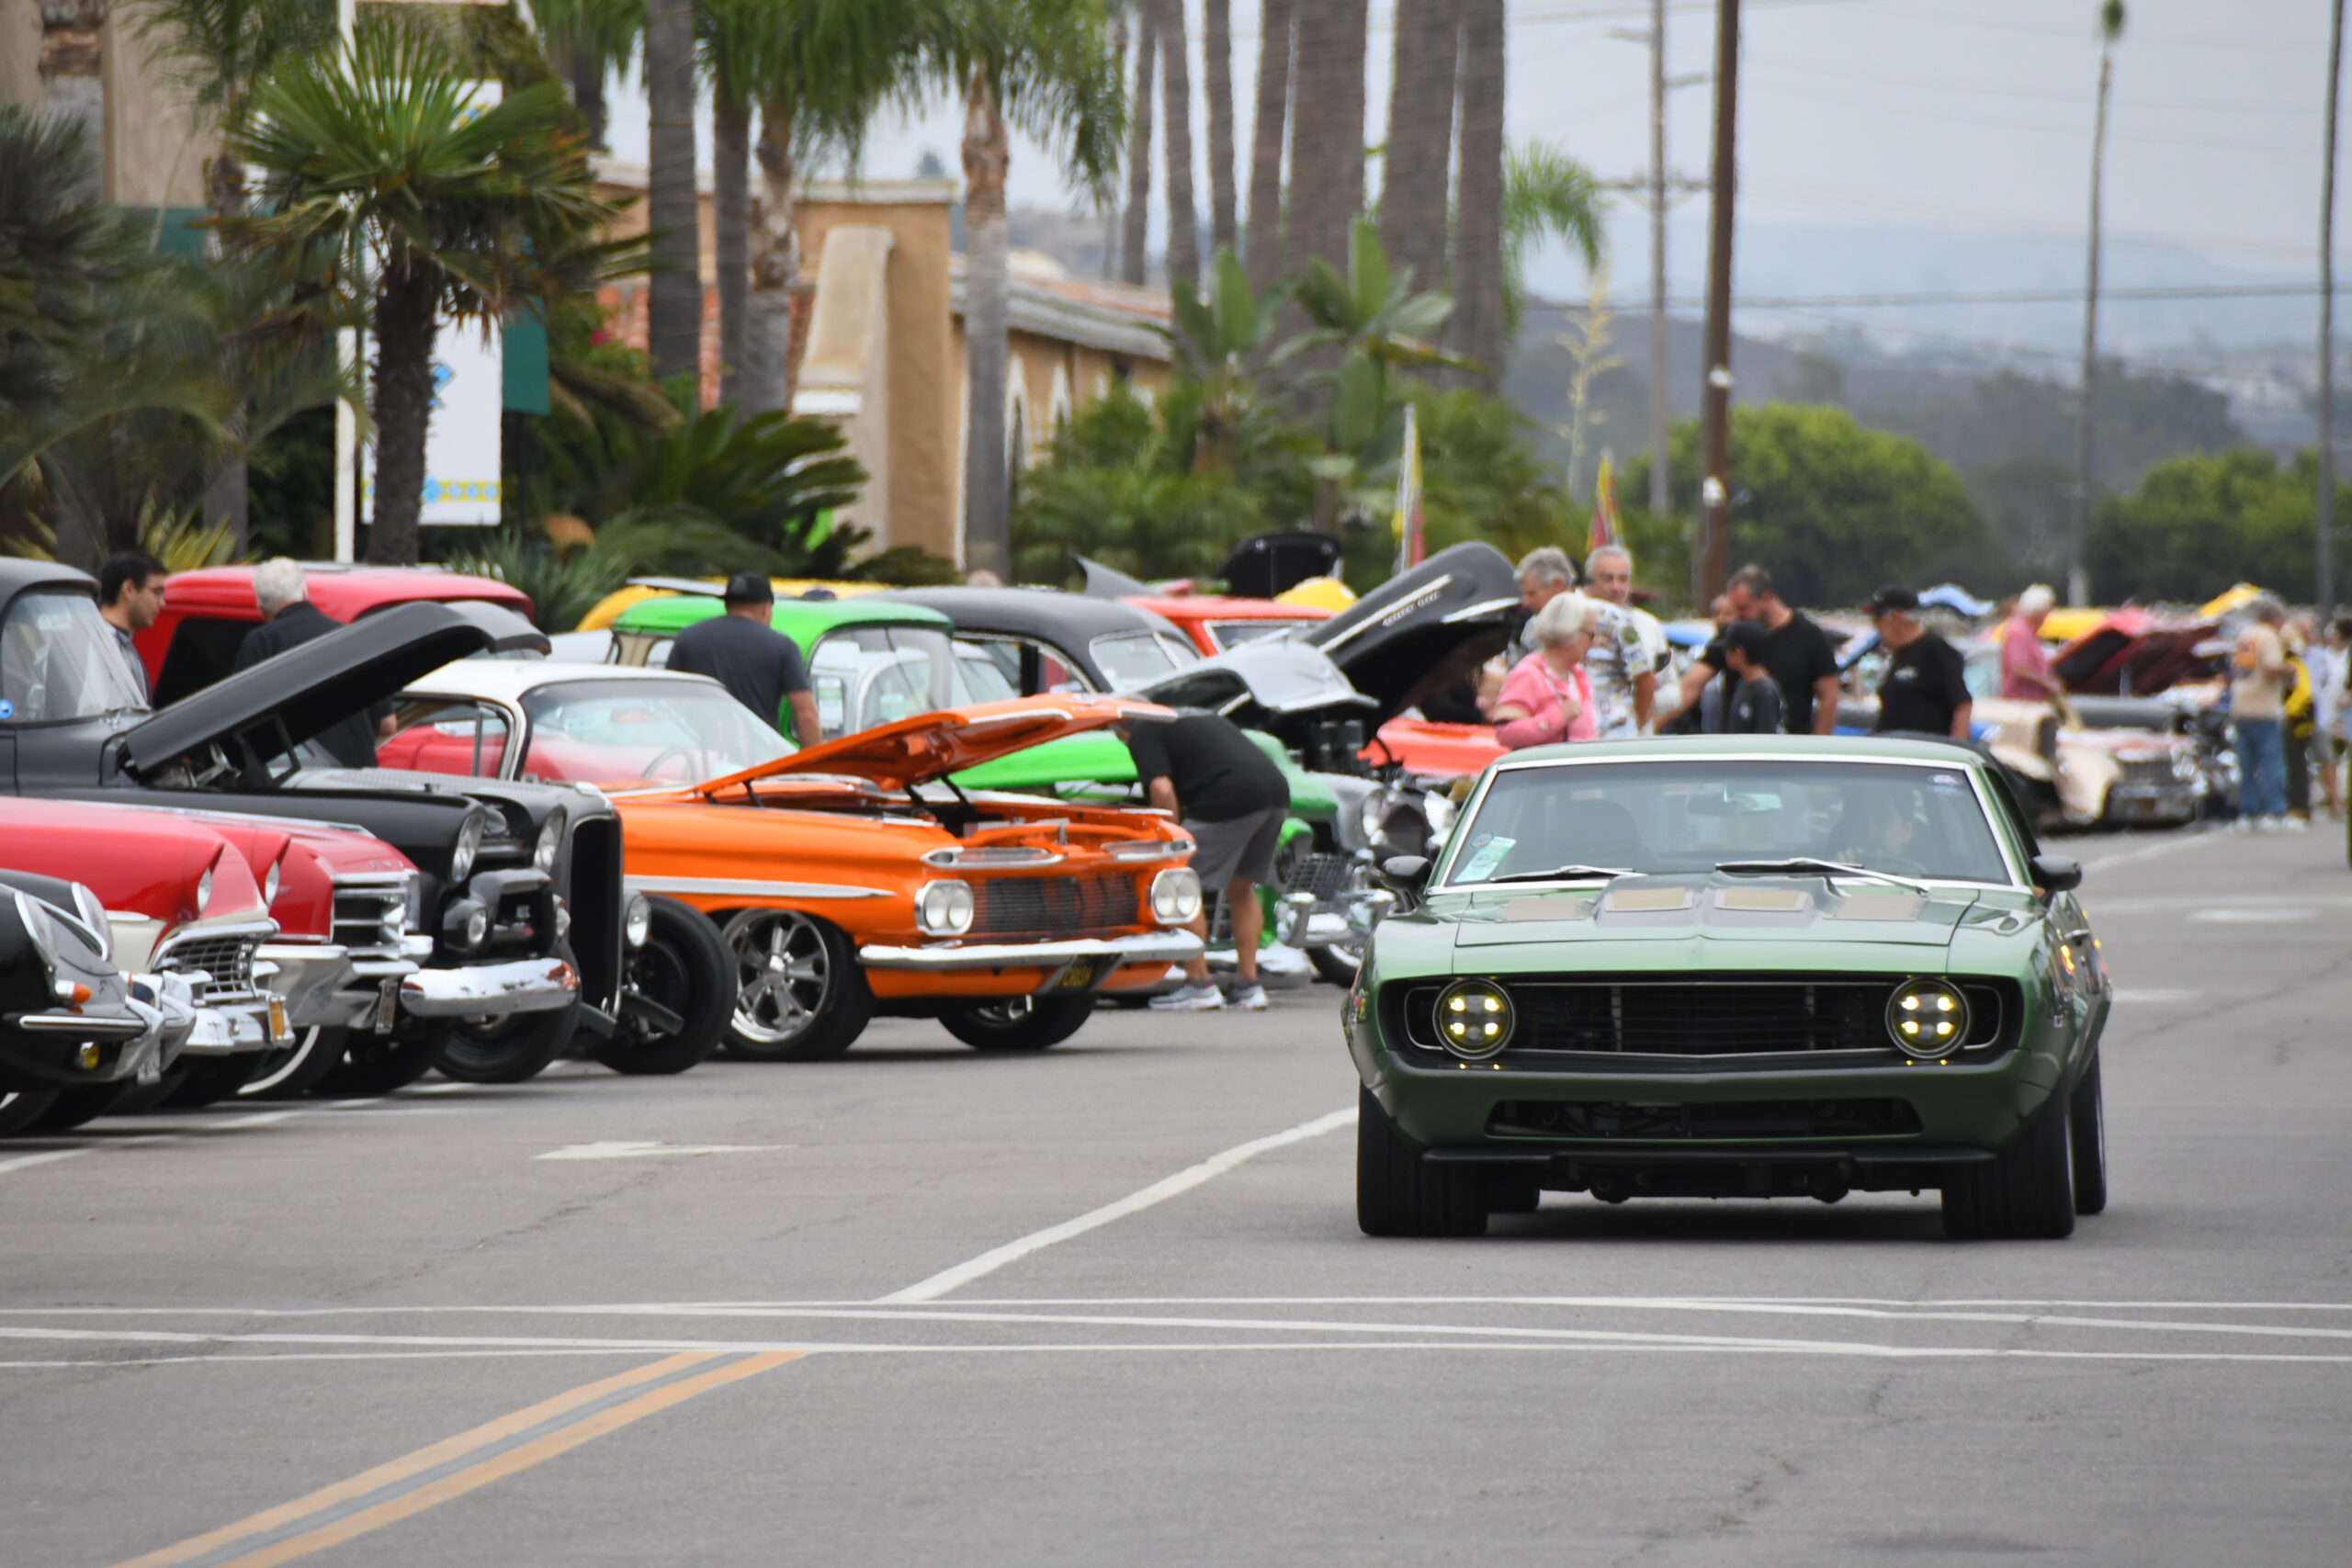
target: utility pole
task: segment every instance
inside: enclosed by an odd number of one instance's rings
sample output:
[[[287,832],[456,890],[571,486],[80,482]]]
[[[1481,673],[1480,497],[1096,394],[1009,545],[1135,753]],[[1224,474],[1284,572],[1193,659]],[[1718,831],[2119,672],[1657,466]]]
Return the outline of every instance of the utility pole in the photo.
[[[1704,378],[1702,410],[1702,475],[1698,547],[1693,552],[1693,600],[1703,606],[1728,577],[1729,481],[1729,416],[1733,380],[1730,361],[1734,220],[1736,188],[1736,78],[1738,57],[1739,0],[1718,0],[1708,288],[1704,333]]]
[[[2320,626],[2324,627],[2333,619],[2335,607],[2334,571],[2333,504],[2335,498],[2333,243],[2344,0],[2332,0],[2321,219],[2320,273],[2321,290],[2318,392],[2317,491],[2315,501],[2315,597]]]
[[[1671,413],[1667,322],[1668,275],[1667,211],[1674,197],[1706,188],[1707,182],[1668,173],[1667,156],[1667,109],[1669,90],[1707,83],[1704,72],[1669,78],[1667,72],[1666,0],[1651,0],[1651,20],[1648,29],[1610,28],[1611,37],[1647,45],[1650,56],[1651,133],[1649,167],[1644,176],[1602,182],[1607,187],[1630,194],[1648,209],[1650,219],[1651,300],[1649,332],[1648,446],[1650,454],[1648,507],[1653,517],[1668,517],[1672,510],[1669,451]]]
[[[2075,491],[2067,580],[2068,604],[2078,608],[2089,604],[2088,555],[2094,491],[2095,419],[2097,390],[2097,323],[2100,282],[2103,163],[2111,81],[2112,48],[2123,29],[2125,11],[2122,0],[2105,0],[2100,12],[2101,49],[2094,127],[2086,295],[2077,437]]]

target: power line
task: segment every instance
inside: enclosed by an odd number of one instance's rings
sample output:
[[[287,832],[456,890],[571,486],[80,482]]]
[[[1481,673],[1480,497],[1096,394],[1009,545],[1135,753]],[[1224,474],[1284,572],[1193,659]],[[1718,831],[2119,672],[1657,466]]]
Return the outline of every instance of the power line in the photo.
[[[1737,309],[1792,310],[1960,305],[2082,304],[2082,289],[2067,288],[1792,296],[1737,296],[1733,302]],[[2120,301],[2285,298],[2316,298],[2321,289],[2313,283],[2158,286],[2101,289],[2101,302]],[[1529,304],[1566,310],[1584,310],[1585,302],[1529,296]],[[1693,309],[1704,304],[1698,296],[1670,298],[1667,302],[1672,308]],[[1606,307],[1612,311],[1646,309],[1646,301],[1611,300]],[[2336,293],[2352,292],[2352,283],[2337,286]]]

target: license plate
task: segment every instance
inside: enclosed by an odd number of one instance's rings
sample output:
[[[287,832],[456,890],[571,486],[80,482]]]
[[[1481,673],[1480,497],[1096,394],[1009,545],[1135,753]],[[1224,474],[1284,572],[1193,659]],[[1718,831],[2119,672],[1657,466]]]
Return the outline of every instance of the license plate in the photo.
[[[1048,990],[1059,992],[1085,991],[1092,988],[1107,969],[1110,961],[1100,958],[1074,960],[1049,984]]]
[[[291,1032],[283,998],[272,994],[267,1002],[270,1034],[273,1043],[281,1043],[290,1040]]]
[[[374,1032],[379,1035],[390,1034],[393,1029],[397,1012],[399,984],[397,980],[389,978],[381,982],[373,1027]]]

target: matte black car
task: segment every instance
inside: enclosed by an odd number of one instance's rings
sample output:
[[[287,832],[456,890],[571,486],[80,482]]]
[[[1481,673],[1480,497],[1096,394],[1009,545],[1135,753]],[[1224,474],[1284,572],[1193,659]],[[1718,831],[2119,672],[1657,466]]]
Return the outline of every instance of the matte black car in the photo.
[[[617,818],[595,789],[321,767],[311,739],[329,724],[384,700],[441,664],[479,652],[545,646],[545,638],[512,612],[487,604],[420,603],[398,606],[206,688],[160,712],[148,711],[130,680],[113,633],[97,615],[92,578],[50,563],[0,560],[0,790],[17,794],[214,809],[358,825],[405,853],[423,875],[422,933],[433,942],[429,967],[405,979],[374,1034],[353,1031],[342,1088],[380,1093],[437,1066],[454,1076],[501,1082],[535,1075],[582,1029],[602,1041],[615,1037],[624,1007],[627,908]]]
[[[40,1121],[62,1091],[158,1077],[186,1040],[194,1019],[185,993],[164,1007],[141,1005],[109,954],[106,912],[88,887],[28,873],[0,871],[0,1134],[19,1131]]]
[[[895,590],[870,596],[873,600],[910,604],[943,613],[954,623],[958,640],[983,649],[1022,696],[1072,691],[1119,692],[1138,686],[1193,665],[1201,657],[1181,631],[1159,615],[1122,602],[1029,588],[945,587]]]

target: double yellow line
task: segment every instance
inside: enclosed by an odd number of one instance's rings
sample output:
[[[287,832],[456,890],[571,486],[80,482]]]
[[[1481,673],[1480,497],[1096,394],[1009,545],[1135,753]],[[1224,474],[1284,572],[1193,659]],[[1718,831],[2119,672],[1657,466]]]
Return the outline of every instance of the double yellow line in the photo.
[[[522,1472],[642,1418],[711,1391],[801,1358],[799,1351],[740,1354],[704,1351],[683,1353],[566,1392],[269,1510],[118,1564],[116,1568],[271,1568],[364,1535]]]

